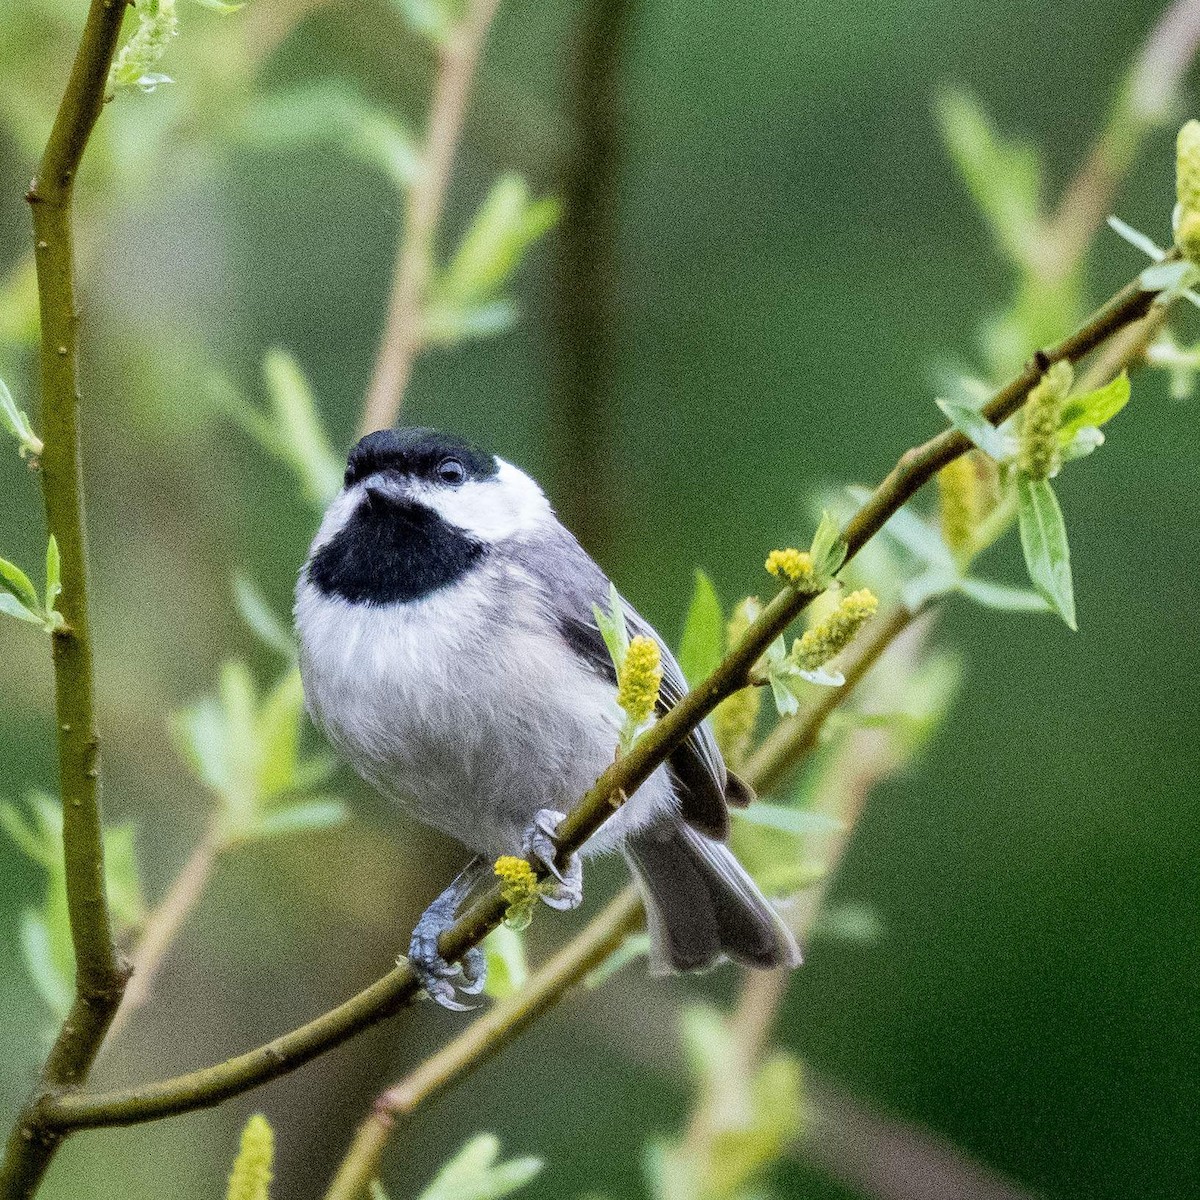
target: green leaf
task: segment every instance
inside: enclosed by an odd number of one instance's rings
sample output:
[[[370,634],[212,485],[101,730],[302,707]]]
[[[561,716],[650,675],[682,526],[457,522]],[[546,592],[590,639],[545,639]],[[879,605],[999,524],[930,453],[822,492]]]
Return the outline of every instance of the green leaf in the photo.
[[[104,829],[105,871],[109,904],[117,921],[129,926],[139,923],[145,915],[145,905],[138,872],[134,828],[131,823]]]
[[[216,794],[223,795],[229,786],[230,780],[226,726],[223,713],[216,699],[208,697],[187,708],[172,715],[169,724],[178,750],[191,767],[200,781]]]
[[[238,612],[250,630],[266,645],[290,661],[296,658],[296,643],[290,630],[276,614],[255,583],[245,575],[237,574],[233,583],[235,602]]]
[[[1085,427],[1100,427],[1119,413],[1129,401],[1131,392],[1127,372],[1123,371],[1107,385],[1084,394],[1070,397],[1064,406],[1059,433],[1060,444],[1065,446]]]
[[[20,602],[22,606],[35,614],[39,622],[41,621],[41,608],[36,589],[24,572],[14,564],[0,557],[0,584]]]
[[[846,827],[843,823],[824,813],[815,810],[790,807],[759,800],[747,807],[731,810],[735,820],[789,834],[800,836],[838,832]]]
[[[303,485],[307,498],[315,505],[323,509],[342,486],[343,466],[333,451],[317,413],[313,394],[296,360],[284,350],[275,348],[265,355],[263,367],[281,444],[285,449],[287,458]]]
[[[1072,631],[1077,628],[1067,535],[1060,507],[1048,480],[1034,481],[1018,475],[1017,485],[1020,540],[1031,580],[1038,591],[1053,607]]]
[[[614,584],[610,584],[610,608],[607,614],[597,605],[593,605],[593,614],[615,668],[619,674],[629,645],[629,638],[624,613],[622,600]]]
[[[45,1002],[57,1015],[64,1016],[70,1009],[73,1000],[74,982],[72,974],[64,974],[54,952],[54,940],[44,917],[34,909],[27,909],[21,914],[20,941],[23,958],[32,981]]]
[[[828,509],[822,511],[822,515],[809,550],[814,573],[818,580],[828,580],[842,567],[849,549],[840,536],[840,524]]]
[[[33,431],[27,414],[18,408],[7,386],[0,379],[0,419],[19,444],[19,452],[23,458],[28,453],[40,454],[43,449],[43,444]]]
[[[0,804],[0,826],[27,857],[49,870],[59,867],[60,849],[59,841],[46,838],[44,829],[33,827],[13,803],[4,802]]]
[[[432,289],[431,304],[463,307],[491,299],[502,289],[517,268],[527,248],[555,224],[559,215],[559,204],[551,200],[531,201],[526,183],[518,174],[506,173],[495,182],[463,237],[453,258]]]
[[[0,612],[26,622],[41,626],[45,623],[43,617],[38,613],[32,612],[28,609],[13,595],[8,592],[0,592]]]
[[[457,19],[457,14],[453,5],[446,0],[393,0],[409,28],[415,33],[437,46],[445,45],[453,33]]]
[[[384,173],[398,190],[404,191],[414,183],[422,171],[421,153],[409,129],[391,114],[366,100],[354,90],[340,83],[328,81],[291,90],[261,100],[247,112],[248,131],[252,139],[271,146],[286,147],[315,142],[324,142]]]
[[[298,759],[301,725],[304,709],[303,688],[298,668],[285,673],[262,704],[254,721],[254,737],[256,769],[254,779],[256,800],[261,803],[294,789],[294,780]]]
[[[487,964],[485,993],[494,999],[503,999],[520,991],[525,985],[528,975],[524,935],[502,923],[486,937],[482,944]]]
[[[273,809],[261,816],[246,833],[245,837],[266,839],[291,834],[332,828],[343,823],[347,817],[347,809],[340,799],[324,798],[297,802]]]
[[[510,301],[501,299],[478,304],[455,305],[448,302],[431,302],[423,313],[422,328],[424,341],[432,345],[452,345],[460,341],[479,339],[495,335],[510,328],[517,320],[517,310]]]
[[[496,1163],[500,1144],[493,1134],[480,1134],[470,1140],[454,1158],[442,1168],[435,1179],[419,1196],[419,1200],[499,1200],[525,1186],[542,1170],[543,1162],[535,1158],[525,1158]]]
[[[1024,265],[1029,261],[1030,248],[1041,225],[1040,207],[1041,169],[1036,150],[1028,144],[1004,137],[973,96],[963,90],[948,88],[938,98],[936,109],[946,146],[979,209],[1000,245],[1014,262]]]
[[[244,3],[228,3],[223,0],[194,0],[200,6],[211,10],[223,15],[229,15],[235,13],[244,7]]]
[[[725,644],[725,620],[721,604],[710,577],[701,569],[695,571],[695,584],[680,643],[678,659],[685,678],[692,687],[709,676],[721,660]]]
[[[1165,256],[1165,251],[1158,246],[1147,236],[1113,215],[1107,217],[1107,223],[1111,229],[1127,242],[1146,254],[1156,262],[1161,261]]]
[[[58,545],[55,537],[51,534],[47,545],[45,575],[45,592],[44,607],[46,612],[51,614],[55,609],[55,603],[62,590],[61,579],[61,559]]]
[[[982,413],[965,404],[938,398],[935,403],[956,429],[996,462],[1003,462],[1015,454],[1015,444],[1013,440],[989,421]]]
[[[1037,592],[970,577],[965,577],[958,582],[958,590],[981,606],[998,611],[1024,613],[1043,613],[1051,610],[1046,599]]]

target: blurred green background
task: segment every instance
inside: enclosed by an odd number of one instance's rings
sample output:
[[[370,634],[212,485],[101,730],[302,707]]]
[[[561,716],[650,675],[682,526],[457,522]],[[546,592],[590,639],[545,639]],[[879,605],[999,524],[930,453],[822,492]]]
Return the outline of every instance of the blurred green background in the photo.
[[[622,163],[617,190],[611,388],[596,388],[603,461],[580,476],[558,406],[564,298],[555,284],[556,232],[533,249],[514,286],[522,318],[511,334],[422,358],[406,400],[406,417],[474,435],[544,480],[565,509],[589,512],[589,542],[627,596],[670,637],[678,633],[696,564],[710,570],[725,601],[766,586],[759,565],[769,547],[808,538],[813,493],[845,481],[875,482],[903,449],[940,427],[932,401],[938,363],[977,359],[976,335],[1012,284],[943,148],[930,105],[938,84],[967,85],[1003,127],[1041,146],[1054,193],[1080,162],[1136,49],[1162,10],[1154,3],[697,4],[628,0]],[[1055,1198],[1179,1198],[1200,1191],[1197,887],[1200,764],[1195,560],[1200,441],[1196,410],[1146,371],[1102,454],[1070,471],[1059,488],[1072,536],[1081,630],[951,604],[935,635],[967,664],[961,698],[917,768],[874,793],[832,892],[873,908],[882,934],[868,945],[821,938],[792,982],[779,1039],[860,1103],[932,1130],[1033,1193]],[[260,453],[206,398],[216,370],[259,397],[262,353],[286,346],[306,369],[339,450],[350,443],[385,306],[400,211],[387,181],[329,145],[267,148],[238,135],[237,106],[254,93],[335,77],[417,121],[430,81],[429,56],[387,6],[356,1],[312,7],[254,69],[233,26],[277,12],[264,0],[229,18],[188,6],[168,70],[180,81],[149,96],[120,96],[125,143],[101,142],[81,185],[111,199],[85,208],[83,290],[89,516],[109,813],[135,823],[147,894],[158,896],[198,837],[210,800],[179,765],[162,716],[209,690],[229,654],[275,669],[235,617],[227,580],[245,569],[282,611],[316,521],[288,473]],[[337,789],[355,802],[348,826],[228,854],[145,1010],[100,1065],[95,1079],[115,1085],[217,1061],[308,1018],[385,971],[423,905],[458,866],[461,851],[403,820],[343,773]],[[635,967],[606,989],[570,1000],[506,1054],[401,1130],[384,1172],[393,1198],[411,1195],[468,1133],[492,1128],[510,1150],[549,1160],[531,1194],[638,1196],[644,1139],[678,1130],[689,1107],[675,1021],[681,997],[732,994],[733,975],[652,983]],[[53,1168],[46,1197],[217,1197],[245,1114],[263,1108],[280,1134],[279,1196],[314,1197],[372,1095],[462,1023],[422,1005],[301,1072],[208,1114],[72,1139]],[[459,231],[498,171],[517,169],[537,195],[559,194],[571,140],[567,110],[576,4],[506,0],[498,14],[455,173],[446,229]],[[65,0],[1,0],[0,271],[27,252],[23,197],[84,6]],[[14,1111],[32,1081],[50,1021],[19,957],[17,921],[43,885],[38,870],[0,839],[0,1117]],[[37,630],[8,621],[0,629],[0,766],[8,799],[54,782],[48,653]],[[1164,240],[1172,198],[1172,124],[1149,138],[1115,211]],[[0,551],[28,564],[45,546],[36,477],[0,453]],[[1142,265],[1126,244],[1103,234],[1090,261],[1088,293],[1099,300]],[[778,1195],[821,1198],[855,1195],[799,1161],[780,1168]],[[22,405],[37,411],[31,358],[14,341],[0,368]],[[596,909],[534,926],[538,954]],[[1020,580],[1019,555],[1007,544],[990,568]],[[593,870],[593,898],[620,874],[615,866]]]

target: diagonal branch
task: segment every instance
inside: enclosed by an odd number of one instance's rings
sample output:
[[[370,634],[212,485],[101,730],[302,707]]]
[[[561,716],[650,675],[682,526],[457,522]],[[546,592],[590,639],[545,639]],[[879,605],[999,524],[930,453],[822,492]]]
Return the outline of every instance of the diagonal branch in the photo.
[[[208,1107],[285,1074],[412,1002],[419,984],[405,962],[376,983],[324,1016],[253,1051],[204,1070],[131,1089],[96,1095],[48,1096],[38,1108],[38,1121],[52,1130],[135,1123]],[[813,598],[786,587],[774,597],[738,644],[708,678],[691,691],[597,781],[559,827],[558,840],[562,859],[579,849],[627,797],[635,791],[721,700],[748,684],[751,667]],[[1157,293],[1143,291],[1135,279],[1092,315],[1080,329],[1050,349],[1036,353],[1034,360],[983,409],[988,418],[998,424],[1019,409],[1051,363],[1064,360],[1077,361],[1146,313]],[[943,466],[968,450],[971,444],[958,432],[949,429],[906,452],[841,532],[852,558],[907,500]],[[506,904],[495,887],[474,904],[441,939],[439,949],[448,962],[458,960],[502,921]]]

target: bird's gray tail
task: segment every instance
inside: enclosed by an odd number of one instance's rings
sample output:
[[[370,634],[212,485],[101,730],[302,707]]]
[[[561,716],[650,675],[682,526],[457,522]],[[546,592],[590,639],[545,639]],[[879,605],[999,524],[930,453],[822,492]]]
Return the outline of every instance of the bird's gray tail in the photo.
[[[651,944],[650,963],[653,973],[706,970],[725,957],[753,967],[799,966],[801,955],[793,935],[724,843],[712,840],[680,821],[668,821],[637,832],[625,839],[624,851],[645,898]]]

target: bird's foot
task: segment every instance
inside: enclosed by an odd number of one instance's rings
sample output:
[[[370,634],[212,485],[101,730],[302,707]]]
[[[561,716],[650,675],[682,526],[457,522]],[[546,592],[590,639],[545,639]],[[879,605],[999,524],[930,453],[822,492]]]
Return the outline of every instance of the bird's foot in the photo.
[[[425,911],[414,928],[407,955],[410,964],[428,995],[441,1006],[454,1011],[467,1011],[474,1007],[457,1000],[457,994],[476,995],[482,990],[486,981],[486,958],[480,947],[473,947],[463,955],[461,962],[448,962],[439,951],[439,939],[456,921],[459,909],[486,865],[482,859],[474,860]]]
[[[571,854],[564,869],[557,864],[558,848],[554,838],[557,827],[565,818],[565,814],[552,809],[541,809],[535,815],[532,823],[523,838],[522,851],[526,858],[545,867],[553,879],[542,887],[541,900],[556,911],[567,911],[578,907],[583,897],[583,877],[582,860],[578,854]]]

